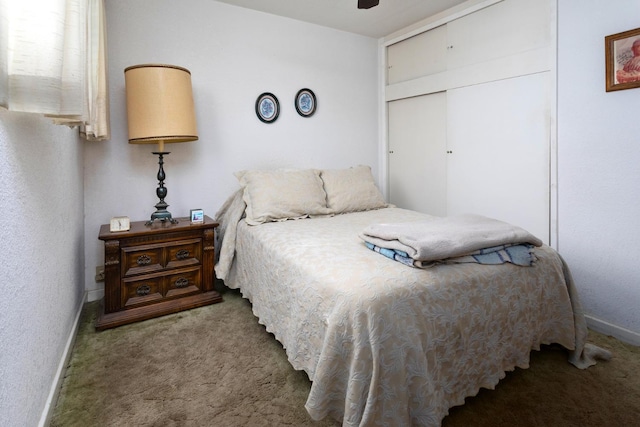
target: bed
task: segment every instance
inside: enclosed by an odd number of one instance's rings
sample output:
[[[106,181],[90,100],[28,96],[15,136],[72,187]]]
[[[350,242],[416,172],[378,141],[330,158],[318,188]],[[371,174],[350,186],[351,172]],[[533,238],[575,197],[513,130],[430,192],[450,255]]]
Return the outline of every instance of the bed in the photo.
[[[507,263],[492,266],[475,263],[436,263],[428,268],[414,268],[388,258],[367,247],[360,234],[372,224],[396,224],[436,220],[431,216],[385,204],[366,165],[341,170],[308,170],[244,171],[237,174],[241,188],[228,199],[217,215],[219,226],[216,274],[229,288],[238,289],[251,302],[254,314],[282,345],[293,368],[306,372],[312,384],[305,408],[313,419],[334,418],[346,426],[439,426],[451,407],[463,404],[465,397],[476,395],[481,387],[493,389],[508,370],[528,367],[530,350],[538,350],[541,344],[557,343],[569,350],[569,361],[581,369],[594,364],[596,357],[608,357],[605,351],[586,343],[587,329],[570,272],[557,252],[545,245],[535,247],[535,265],[523,267]]]

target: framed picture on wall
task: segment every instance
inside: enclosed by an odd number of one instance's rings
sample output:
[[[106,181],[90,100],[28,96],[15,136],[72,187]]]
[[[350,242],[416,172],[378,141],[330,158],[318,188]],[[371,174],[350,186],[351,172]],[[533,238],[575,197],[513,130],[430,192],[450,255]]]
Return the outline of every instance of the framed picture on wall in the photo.
[[[279,102],[276,96],[269,92],[265,92],[260,95],[257,99],[255,105],[255,109],[257,116],[259,120],[265,123],[272,123],[278,118],[279,114]]]
[[[640,28],[631,30],[607,36],[605,38],[606,82],[606,92],[640,87]]]
[[[304,117],[308,117],[312,116],[315,112],[317,107],[317,102],[316,97],[313,91],[307,88],[305,88],[298,91],[295,98],[295,106],[296,110],[300,116]]]

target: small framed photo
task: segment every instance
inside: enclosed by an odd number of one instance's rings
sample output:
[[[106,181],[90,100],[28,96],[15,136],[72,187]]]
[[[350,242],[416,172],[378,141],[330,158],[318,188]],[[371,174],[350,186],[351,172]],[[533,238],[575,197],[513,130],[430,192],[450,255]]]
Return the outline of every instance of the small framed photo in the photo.
[[[190,212],[190,222],[193,224],[200,224],[204,223],[204,213],[202,209],[191,209]]]
[[[295,98],[295,106],[296,110],[300,116],[304,117],[308,117],[312,116],[315,112],[317,107],[317,102],[316,97],[313,91],[309,89],[305,88],[298,91]]]
[[[255,109],[257,115],[260,120],[265,123],[272,123],[278,118],[279,114],[279,102],[276,96],[271,93],[265,92],[260,95],[256,100]]]
[[[607,36],[605,38],[606,82],[606,92],[640,87],[640,28],[631,30]]]

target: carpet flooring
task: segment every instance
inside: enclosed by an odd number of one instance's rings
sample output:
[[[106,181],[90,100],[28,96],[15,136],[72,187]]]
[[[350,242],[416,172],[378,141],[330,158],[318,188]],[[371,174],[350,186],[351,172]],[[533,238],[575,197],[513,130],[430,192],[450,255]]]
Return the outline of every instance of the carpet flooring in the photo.
[[[312,421],[304,409],[310,383],[305,373],[293,369],[288,362],[283,348],[257,321],[248,302],[236,291],[223,289],[224,302],[100,332],[93,329],[98,307],[97,301],[84,306],[77,337],[50,423],[50,427],[128,426],[340,426],[339,422],[332,420]],[[613,359],[581,371],[568,363],[566,351],[554,345],[531,353],[531,368],[509,372],[494,390],[481,390],[478,396],[467,398],[465,405],[452,408],[442,427],[501,426],[539,427],[546,426],[635,426],[640,418],[640,348],[591,331],[589,341],[612,351]]]

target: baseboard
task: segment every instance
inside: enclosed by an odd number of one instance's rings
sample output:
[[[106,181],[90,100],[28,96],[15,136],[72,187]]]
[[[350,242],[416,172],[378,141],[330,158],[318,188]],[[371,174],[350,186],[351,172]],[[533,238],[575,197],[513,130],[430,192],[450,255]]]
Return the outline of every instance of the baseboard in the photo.
[[[87,294],[86,291],[78,309],[63,353],[46,402],[42,412],[38,427],[44,427],[48,426],[57,400],[68,363],[71,355],[78,329],[80,317],[84,304],[87,299]]]
[[[587,315],[585,315],[588,327],[593,330],[603,334],[612,336],[626,343],[637,346],[640,346],[640,333],[635,332],[607,322],[597,318]]]

